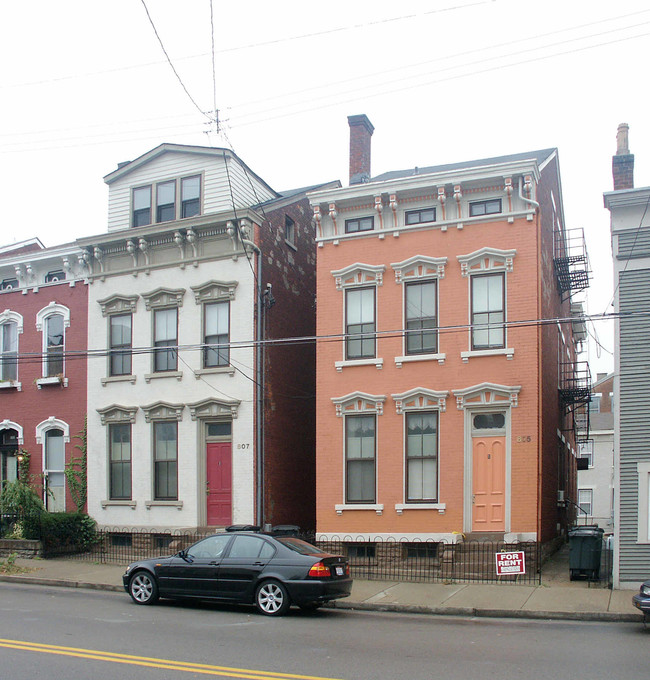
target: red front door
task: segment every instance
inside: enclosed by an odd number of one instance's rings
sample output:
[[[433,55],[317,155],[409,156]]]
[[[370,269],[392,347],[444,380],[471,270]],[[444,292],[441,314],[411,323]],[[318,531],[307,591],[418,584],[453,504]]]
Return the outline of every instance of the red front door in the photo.
[[[207,524],[211,526],[226,526],[231,524],[232,518],[232,448],[230,442],[207,443],[207,473],[206,477],[207,483]]]

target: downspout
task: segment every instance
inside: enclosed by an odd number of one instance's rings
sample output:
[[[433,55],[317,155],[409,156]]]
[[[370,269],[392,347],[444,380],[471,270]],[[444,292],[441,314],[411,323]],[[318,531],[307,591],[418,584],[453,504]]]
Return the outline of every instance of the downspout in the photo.
[[[263,451],[264,443],[263,428],[264,414],[263,408],[264,390],[264,373],[262,367],[263,315],[263,309],[261,288],[262,272],[262,254],[260,249],[254,242],[242,237],[242,232],[236,228],[234,222],[229,222],[227,226],[227,232],[236,248],[236,238],[238,234],[242,246],[251,248],[257,255],[256,291],[257,295],[256,326],[255,342],[256,346],[256,368],[255,373],[256,401],[256,451],[255,455],[256,461],[256,524],[261,527],[264,519],[263,505],[264,499],[263,491],[264,477],[263,467],[264,463],[264,455]]]
[[[525,185],[523,176],[520,176],[519,181],[519,197],[526,203],[534,207],[536,213],[540,207],[539,203],[531,198],[526,198],[523,194],[524,189],[528,195],[532,195],[532,182],[530,176],[527,175]]]
[[[260,248],[252,241],[242,238],[241,241],[242,245],[250,247],[257,255],[257,273],[256,290],[257,294],[256,329],[256,405],[256,525],[262,528],[264,519],[264,496],[263,492],[264,478],[264,411],[263,407],[264,391],[264,374],[262,366],[263,318],[263,307],[261,287],[262,273],[262,254]]]

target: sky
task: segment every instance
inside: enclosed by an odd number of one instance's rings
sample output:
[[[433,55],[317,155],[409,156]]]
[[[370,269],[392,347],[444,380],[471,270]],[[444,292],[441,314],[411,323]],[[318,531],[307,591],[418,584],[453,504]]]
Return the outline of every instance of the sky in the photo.
[[[108,189],[102,179],[121,162],[133,159],[164,142],[230,147],[277,191],[338,179],[348,184],[348,115],[366,113],[373,124],[372,173],[558,147],[567,228],[584,229],[593,275],[591,287],[584,298],[589,314],[611,313],[612,277],[609,213],[603,207],[602,192],[612,190],[611,165],[619,122],[629,123],[636,186],[650,185],[650,123],[644,74],[650,40],[650,9],[646,0],[548,0],[533,3],[526,0],[362,0],[319,3],[301,1],[120,0],[102,3],[85,0],[35,0],[0,4],[0,246],[36,236],[48,247],[106,231]],[[589,361],[593,374],[613,370],[613,321],[590,323]]]

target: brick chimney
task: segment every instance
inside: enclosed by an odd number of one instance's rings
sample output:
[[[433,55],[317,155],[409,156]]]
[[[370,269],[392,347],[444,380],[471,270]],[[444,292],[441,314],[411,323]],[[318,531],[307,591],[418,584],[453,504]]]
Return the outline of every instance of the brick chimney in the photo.
[[[617,135],[617,149],[616,154],[612,158],[612,172],[613,176],[614,190],[630,189],[634,188],[633,172],[634,168],[634,155],[630,153],[628,135],[629,131],[629,127],[627,123],[622,123],[618,126]]]
[[[348,116],[348,121],[350,129],[350,137],[349,180],[350,185],[364,183],[370,181],[371,162],[371,137],[374,131],[374,127],[365,114]]]

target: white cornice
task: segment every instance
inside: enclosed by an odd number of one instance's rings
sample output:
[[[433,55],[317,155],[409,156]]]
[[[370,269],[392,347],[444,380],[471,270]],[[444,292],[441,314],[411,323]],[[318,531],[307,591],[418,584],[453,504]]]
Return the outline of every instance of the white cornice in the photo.
[[[394,193],[400,191],[462,183],[523,174],[531,174],[537,182],[540,175],[538,165],[533,159],[483,166],[474,166],[466,168],[411,176],[376,182],[363,183],[339,189],[310,192],[308,196],[311,205],[317,205],[323,203],[344,201],[378,195],[384,193]]]
[[[606,192],[603,194],[604,202],[604,207],[608,209],[623,207],[629,207],[639,205],[645,205],[650,198],[650,187],[635,188]]]

